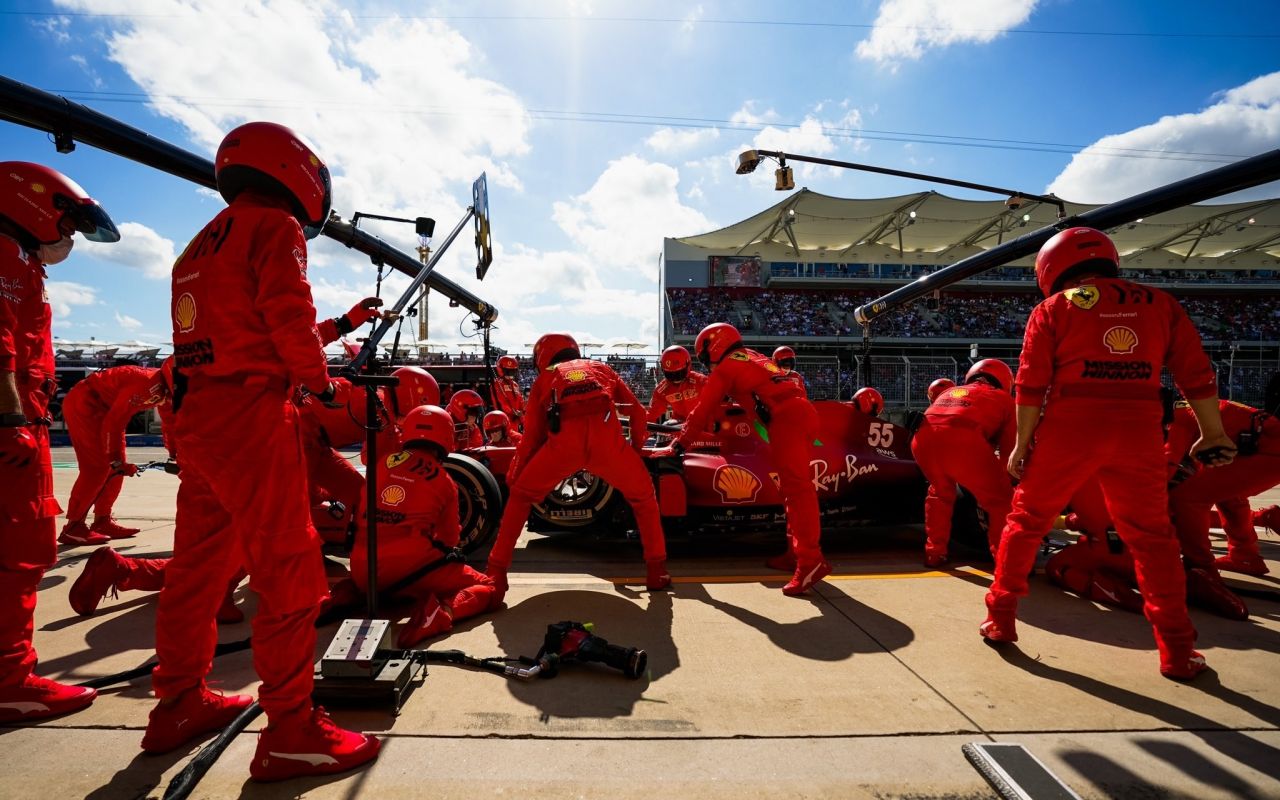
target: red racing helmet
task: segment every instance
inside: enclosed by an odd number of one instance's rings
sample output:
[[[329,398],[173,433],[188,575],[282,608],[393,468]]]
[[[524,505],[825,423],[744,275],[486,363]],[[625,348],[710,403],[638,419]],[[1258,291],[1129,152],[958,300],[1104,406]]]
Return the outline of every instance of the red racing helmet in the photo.
[[[955,382],[952,379],[943,377],[937,379],[930,384],[926,392],[929,403],[934,402],[939,395],[955,386]]]
[[[398,418],[403,417],[418,406],[425,405],[440,406],[440,389],[437,381],[430,373],[420,367],[404,366],[393,371],[392,376],[399,379],[399,384],[394,387],[391,396],[393,414]]]
[[[473,412],[477,415],[484,405],[484,401],[478,393],[470,389],[463,389],[454,393],[448,404],[448,411],[454,419],[460,422],[465,421]]]
[[[773,352],[772,359],[775,364],[781,368],[791,370],[795,369],[796,356],[795,351],[790,346],[780,346]]]
[[[245,189],[254,189],[289,201],[295,216],[303,227],[306,238],[311,239],[318,235],[328,219],[332,203],[330,171],[310,145],[293,131],[285,126],[269,122],[250,122],[237,127],[226,135],[216,152],[215,173],[219,192],[229,204]]]
[[[497,374],[501,377],[513,377],[518,373],[519,365],[518,361],[514,356],[508,355],[503,355],[497,360],[496,367]]]
[[[1035,270],[1037,282],[1044,296],[1048,297],[1060,290],[1063,276],[1069,270],[1086,262],[1095,261],[1109,262],[1112,274],[1118,274],[1119,255],[1116,246],[1106,234],[1093,228],[1075,227],[1061,231],[1050,239],[1040,248],[1035,261]],[[1098,264],[1103,271],[1106,265]]]
[[[873,417],[878,417],[883,410],[885,403],[882,395],[877,389],[870,387],[864,387],[856,392],[853,396],[852,401],[855,407],[863,413]]]
[[[720,322],[708,325],[699,333],[695,340],[694,349],[700,362],[705,365],[708,369],[716,365],[730,352],[742,346],[742,338],[740,333],[732,324]]]
[[[661,369],[665,378],[674,383],[682,383],[687,377],[690,369],[691,359],[688,350],[682,346],[674,345],[664,350],[660,362]]]
[[[6,161],[0,163],[0,217],[8,220],[32,238],[36,245],[57,243],[65,236],[77,231],[91,241],[116,242],[121,236],[107,212],[72,180],[54,169],[30,162]]]
[[[548,333],[541,336],[534,345],[533,354],[536,369],[540,372],[544,371],[554,363],[581,357],[579,345],[571,334],[565,333]]]
[[[1012,392],[1014,379],[1013,372],[1006,362],[998,359],[988,358],[979,361],[972,365],[966,374],[965,383],[971,383],[980,378],[985,378],[1004,391]]]
[[[401,426],[402,430],[401,442],[405,447],[415,442],[427,442],[439,447],[441,457],[453,450],[455,441],[454,424],[453,420],[448,412],[436,405],[428,404],[415,407],[406,414]]]
[[[505,438],[510,430],[510,420],[507,414],[500,410],[495,410],[487,413],[483,420],[483,430],[487,433],[502,431]]]

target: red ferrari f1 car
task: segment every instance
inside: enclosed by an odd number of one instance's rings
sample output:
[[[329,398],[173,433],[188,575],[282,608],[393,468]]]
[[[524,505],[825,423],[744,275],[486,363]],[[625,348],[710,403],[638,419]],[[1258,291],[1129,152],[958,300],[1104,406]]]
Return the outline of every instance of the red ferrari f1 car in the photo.
[[[742,409],[728,405],[715,432],[682,455],[648,457],[667,534],[699,535],[780,530],[784,523],[783,504],[776,475],[769,466],[767,431],[754,426]],[[899,425],[866,415],[846,402],[816,401],[820,424],[810,467],[821,505],[824,528],[922,522],[926,483],[910,452],[910,430]],[[515,451],[512,447],[485,446],[450,455],[447,466],[460,488],[463,550],[480,552],[495,532],[502,512],[503,479]],[[622,532],[635,528],[627,503],[611,486],[587,472],[568,477],[532,511],[528,524],[530,531],[546,533],[587,529]],[[963,496],[957,507],[953,538],[962,542],[986,543],[985,530],[972,500]]]

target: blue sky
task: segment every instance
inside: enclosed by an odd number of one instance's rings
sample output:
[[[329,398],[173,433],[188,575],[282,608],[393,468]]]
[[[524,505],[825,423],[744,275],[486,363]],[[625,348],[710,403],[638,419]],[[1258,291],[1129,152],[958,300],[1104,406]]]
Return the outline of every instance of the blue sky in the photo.
[[[454,247],[440,269],[501,309],[496,341],[519,352],[542,331],[566,328],[593,341],[657,342],[657,262],[663,236],[693,234],[734,222],[778,201],[770,176],[734,177],[732,154],[753,144],[1058,194],[1084,203],[1109,200],[1280,145],[1280,14],[1273,1],[1204,3],[1185,0],[1116,3],[1085,0],[864,0],[852,2],[625,3],[600,0],[529,2],[359,3],[278,1],[250,4],[172,0],[7,0],[0,8],[0,70],[5,75],[70,97],[202,154],[209,154],[224,131],[245,119],[268,118],[292,125],[311,138],[336,174],[336,210],[435,216],[445,231],[462,215],[474,176],[488,171],[497,259],[484,284],[472,280],[473,253],[464,241]],[[84,147],[59,157],[42,133],[0,124],[1,157],[52,163],[84,185],[125,228],[126,240],[113,246],[83,246],[51,272],[56,336],[66,339],[167,341],[169,262],[222,203],[182,181]],[[374,268],[324,241],[313,250],[311,275],[321,315],[331,316],[373,290]],[[828,194],[862,197],[904,194],[926,186],[888,177],[797,167],[797,184]],[[431,340],[459,342],[460,315],[435,303]],[[415,244],[408,227],[373,228],[407,250]]]

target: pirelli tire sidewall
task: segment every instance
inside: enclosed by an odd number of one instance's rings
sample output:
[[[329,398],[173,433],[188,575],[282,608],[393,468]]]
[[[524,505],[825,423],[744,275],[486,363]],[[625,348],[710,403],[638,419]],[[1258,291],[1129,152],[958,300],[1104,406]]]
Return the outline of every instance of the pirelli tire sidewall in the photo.
[[[503,508],[503,495],[498,483],[488,468],[473,458],[457,453],[450,453],[444,463],[445,469],[459,489],[459,519],[460,527],[459,546],[462,551],[468,554],[480,552],[490,543],[500,524]]]
[[[610,507],[616,496],[614,488],[598,477],[581,471],[561,482],[542,502],[533,506],[531,517],[538,523],[530,529],[545,530],[585,528],[608,521],[611,517]],[[582,493],[570,497],[562,489],[567,481],[577,481]]]

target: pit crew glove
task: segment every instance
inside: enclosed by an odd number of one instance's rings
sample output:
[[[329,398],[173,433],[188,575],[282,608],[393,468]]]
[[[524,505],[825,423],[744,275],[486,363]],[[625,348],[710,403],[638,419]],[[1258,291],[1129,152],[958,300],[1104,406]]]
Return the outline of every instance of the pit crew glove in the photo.
[[[39,450],[35,437],[24,427],[0,428],[0,465],[21,469],[26,467],[38,456]]]
[[[135,464],[118,460],[112,462],[112,466],[115,471],[122,475],[131,477],[136,475],[140,472],[139,467]]]
[[[347,335],[370,320],[378,318],[380,314],[377,309],[384,304],[380,298],[368,297],[355,304],[345,315],[335,318],[334,323],[339,335]]]
[[[323,391],[314,396],[328,408],[344,408],[347,404],[347,392],[343,384],[339,384],[335,382],[330,382]]]

